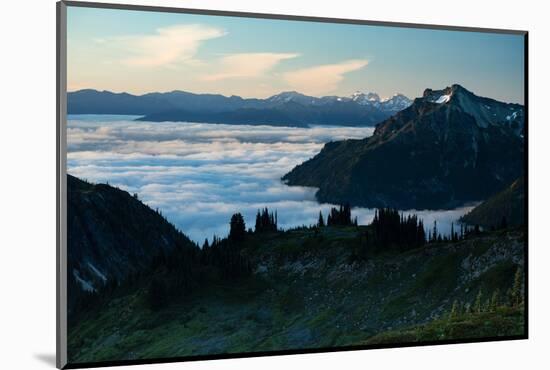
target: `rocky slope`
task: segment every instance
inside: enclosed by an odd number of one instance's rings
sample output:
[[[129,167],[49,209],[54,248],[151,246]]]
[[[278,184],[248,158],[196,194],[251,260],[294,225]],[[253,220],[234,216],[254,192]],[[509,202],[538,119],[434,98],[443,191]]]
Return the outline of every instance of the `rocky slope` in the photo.
[[[296,167],[282,178],[289,185],[318,187],[317,198],[322,202],[340,203],[349,202],[356,206],[379,207],[391,206],[403,209],[452,208],[470,201],[483,200],[502,189],[523,173],[524,146],[523,133],[524,110],[522,105],[504,103],[478,96],[459,85],[454,85],[445,89],[436,91],[429,89],[409,107],[378,125],[372,137],[361,140],[349,140],[327,143],[318,155]]]

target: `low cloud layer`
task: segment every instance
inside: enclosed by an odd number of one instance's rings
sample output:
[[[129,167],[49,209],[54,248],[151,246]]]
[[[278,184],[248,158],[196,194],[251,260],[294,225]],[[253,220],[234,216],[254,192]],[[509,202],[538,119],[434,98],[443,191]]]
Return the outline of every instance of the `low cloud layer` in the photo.
[[[160,209],[167,218],[194,240],[201,243],[206,238],[211,239],[213,235],[226,236],[229,220],[233,213],[240,212],[244,215],[247,226],[253,227],[256,211],[266,206],[278,212],[280,226],[284,228],[315,223],[320,209],[326,214],[332,205],[316,203],[314,196],[316,189],[304,187],[288,187],[281,183],[280,177],[297,165],[315,155],[327,141],[349,138],[363,138],[372,134],[373,128],[329,127],[297,128],[262,126],[242,126],[190,123],[156,123],[125,121],[102,121],[95,117],[85,120],[69,119],[68,134],[68,170],[70,174],[94,182],[107,182],[137,195],[149,206]],[[437,217],[442,232],[449,228],[451,220],[456,220],[465,210],[421,212],[427,226]],[[373,218],[373,209],[354,209],[352,214],[357,215],[360,223],[369,223]]]

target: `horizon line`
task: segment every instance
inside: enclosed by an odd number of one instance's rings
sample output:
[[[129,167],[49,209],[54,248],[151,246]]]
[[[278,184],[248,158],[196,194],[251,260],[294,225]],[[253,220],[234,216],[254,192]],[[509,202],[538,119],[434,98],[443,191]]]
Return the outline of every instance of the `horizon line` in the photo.
[[[286,93],[293,93],[308,97],[311,97],[319,99],[331,97],[350,98],[353,94],[358,93],[366,94],[373,93],[379,96],[381,102],[387,101],[394,97],[401,95],[412,101],[423,96],[422,94],[417,96],[411,97],[400,92],[397,92],[390,96],[380,96],[376,91],[362,90],[357,90],[346,95],[308,95],[295,90],[284,90],[272,95],[265,97],[245,96],[233,94],[229,95],[211,92],[194,92],[187,90],[176,89],[165,91],[152,91],[140,93],[136,93],[125,91],[118,91],[94,88],[82,88],[65,92],[68,94],[86,91],[93,91],[101,93],[124,94],[131,95],[137,97],[141,97],[152,94],[186,93],[196,95],[208,95],[219,96],[227,98],[237,97],[246,100],[252,99],[265,100]],[[497,101],[509,104],[516,104],[524,106],[525,102],[508,101],[496,99],[490,96],[480,95],[458,83],[453,83],[441,88],[426,87],[423,91],[430,90],[442,90],[457,85],[479,97],[488,98]]]

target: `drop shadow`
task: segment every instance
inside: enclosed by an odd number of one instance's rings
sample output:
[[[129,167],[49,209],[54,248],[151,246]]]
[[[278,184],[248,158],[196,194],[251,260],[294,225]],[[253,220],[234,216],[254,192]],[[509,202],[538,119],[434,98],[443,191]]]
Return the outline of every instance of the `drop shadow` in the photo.
[[[34,354],[34,357],[38,360],[44,363],[53,367],[56,367],[56,355],[54,354],[48,353],[46,354]]]

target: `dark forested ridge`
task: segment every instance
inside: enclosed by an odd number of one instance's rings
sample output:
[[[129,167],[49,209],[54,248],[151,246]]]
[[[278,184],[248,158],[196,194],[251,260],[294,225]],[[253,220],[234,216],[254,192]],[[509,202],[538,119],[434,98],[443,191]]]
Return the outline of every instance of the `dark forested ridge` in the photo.
[[[491,197],[476,207],[467,214],[462,217],[462,221],[471,225],[479,225],[488,228],[505,228],[509,226],[521,226],[525,224],[525,214],[526,210],[525,199],[524,178],[520,177],[502,191]]]
[[[228,278],[244,276],[250,273],[249,263],[240,253],[239,243],[243,241],[246,233],[244,221],[240,214],[235,214],[231,220],[229,237],[224,239],[215,237],[211,244],[205,244],[202,249],[176,228],[158,211],[153,210],[139,200],[137,196],[106,184],[91,184],[68,174],[67,178],[68,200],[68,262],[69,306],[71,310],[80,307],[79,303],[97,301],[106,290],[111,290],[120,284],[131,285],[133,281],[147,276],[146,280],[151,282],[152,301],[159,304],[170,297],[188,293],[199,284],[202,279],[221,277]]]
[[[151,209],[134,196],[114,187],[104,184],[92,184],[81,180],[71,175],[67,175],[67,197],[68,273],[69,283],[75,288],[69,290],[69,301],[71,305],[80,291],[93,292],[104,286],[107,282],[120,281],[147,268],[156,256],[169,253],[176,249],[192,249],[196,246],[171,224],[158,212]]]
[[[282,178],[289,185],[311,186],[319,188],[316,196],[320,201],[335,203],[350,203],[355,206],[380,207],[394,207],[402,209],[423,209],[452,208],[467,202],[486,199],[502,189],[523,173],[524,145],[523,135],[524,109],[521,105],[504,103],[478,96],[458,85],[454,85],[443,90],[435,91],[429,89],[409,107],[378,125],[373,136],[362,140],[348,140],[327,143],[315,157],[297,166]]]

